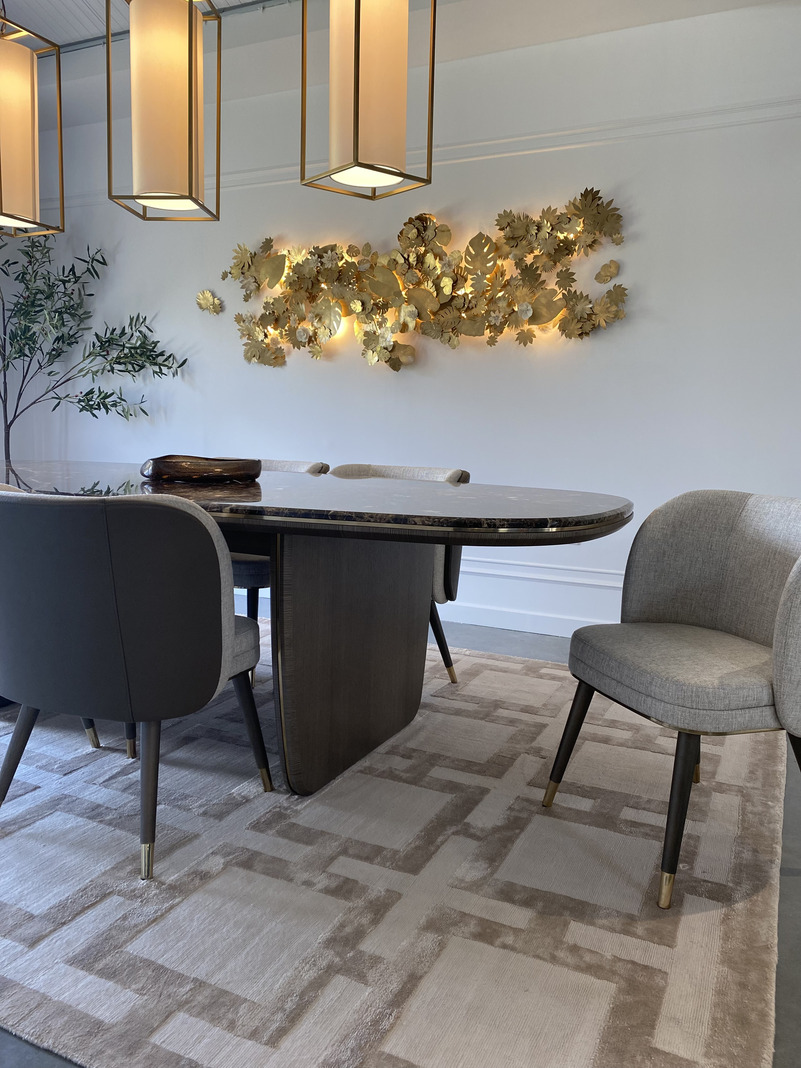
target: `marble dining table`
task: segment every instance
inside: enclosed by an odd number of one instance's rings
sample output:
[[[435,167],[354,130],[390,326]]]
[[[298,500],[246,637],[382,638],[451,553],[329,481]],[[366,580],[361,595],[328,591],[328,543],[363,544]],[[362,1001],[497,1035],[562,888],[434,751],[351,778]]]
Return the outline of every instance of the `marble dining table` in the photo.
[[[215,519],[232,551],[268,555],[271,560],[270,609],[274,698],[279,754],[290,790],[300,794],[313,793],[408,724],[418,711],[422,693],[435,546],[543,546],[587,541],[614,533],[633,519],[633,504],[623,497],[573,490],[379,479],[351,479],[269,471],[250,483],[144,482],[137,463],[81,461],[42,461],[15,465],[14,480],[32,492],[87,495],[168,493],[195,501]]]

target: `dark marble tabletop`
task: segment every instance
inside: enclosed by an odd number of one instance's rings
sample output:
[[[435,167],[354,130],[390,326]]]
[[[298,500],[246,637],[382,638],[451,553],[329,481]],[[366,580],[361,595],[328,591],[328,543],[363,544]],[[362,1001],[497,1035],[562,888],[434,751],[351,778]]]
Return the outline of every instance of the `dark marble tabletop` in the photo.
[[[625,498],[585,491],[475,484],[453,485],[448,483],[386,479],[343,479],[328,475],[264,472],[256,482],[211,484],[143,481],[138,464],[84,461],[56,461],[17,464],[9,480],[35,492],[96,495],[169,493],[196,501],[225,527],[239,525],[246,529],[405,539],[472,545],[491,544],[520,545],[583,541],[610,534],[632,519],[633,504]]]

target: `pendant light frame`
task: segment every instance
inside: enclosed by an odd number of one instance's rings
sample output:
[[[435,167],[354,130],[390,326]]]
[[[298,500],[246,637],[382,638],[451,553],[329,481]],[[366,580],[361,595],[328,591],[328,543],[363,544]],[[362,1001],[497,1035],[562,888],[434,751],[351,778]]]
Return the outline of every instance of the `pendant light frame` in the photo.
[[[353,138],[352,159],[312,175],[307,175],[308,39],[308,0],[302,0],[302,36],[300,181],[302,185],[368,200],[379,200],[431,184],[432,170],[434,79],[436,24],[436,0],[430,0],[430,18],[428,60],[428,86],[426,132],[426,168],[424,174],[415,174],[372,163],[366,163],[360,159],[360,32],[362,0],[354,0],[354,17],[355,23],[353,65]],[[356,167],[401,178],[402,183],[396,187],[366,187],[364,191],[335,182],[335,175]]]
[[[33,227],[18,227],[8,224],[0,224],[0,235],[15,237],[35,237],[64,232],[64,184],[62,120],[61,70],[60,49],[58,45],[8,18],[3,7],[0,11],[0,36],[13,40],[17,38],[28,37],[40,43],[41,47],[31,49],[36,59],[37,68],[42,57],[54,56],[55,62],[56,78],[55,83],[56,101],[59,220],[57,225],[47,223],[40,219],[25,219],[26,222],[33,223]],[[5,211],[3,204],[2,175],[2,160],[0,157],[0,215],[8,214],[13,217],[14,213]],[[42,215],[40,202],[38,215]],[[39,138],[39,129],[35,134]]]
[[[187,0],[188,44],[188,96],[187,193],[162,194],[165,204],[164,209],[141,205],[133,191],[133,173],[127,183],[132,188],[131,192],[114,191],[113,129],[111,0],[106,0],[106,89],[107,137],[108,198],[143,221],[188,222],[212,222],[220,219],[220,161],[221,79],[222,54],[221,47],[221,16],[211,0]],[[214,159],[215,166],[214,183],[214,204],[210,206],[191,193],[194,182],[193,84],[195,72],[195,59],[191,32],[193,8],[200,8],[204,28],[208,22],[213,25],[215,32],[216,70]],[[177,201],[193,201],[199,213],[154,214],[154,212],[167,210],[171,199]],[[204,163],[201,159],[200,166],[203,175]]]

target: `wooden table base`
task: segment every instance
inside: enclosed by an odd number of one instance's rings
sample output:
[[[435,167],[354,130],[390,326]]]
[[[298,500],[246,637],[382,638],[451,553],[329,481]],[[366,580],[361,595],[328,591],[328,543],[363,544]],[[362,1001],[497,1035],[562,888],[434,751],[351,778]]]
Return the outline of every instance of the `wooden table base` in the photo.
[[[287,778],[292,791],[305,795],[317,790],[408,724],[417,712],[421,699],[432,584],[434,546],[421,544],[298,535],[277,535],[272,556],[271,623],[275,698]]]

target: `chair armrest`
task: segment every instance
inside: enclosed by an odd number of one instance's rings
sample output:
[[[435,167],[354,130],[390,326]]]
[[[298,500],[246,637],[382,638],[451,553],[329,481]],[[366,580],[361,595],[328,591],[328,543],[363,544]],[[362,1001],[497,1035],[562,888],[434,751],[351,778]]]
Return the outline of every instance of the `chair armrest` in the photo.
[[[776,619],[773,646],[774,686],[774,701],[778,717],[784,727],[794,735],[801,735],[801,559],[792,569],[785,585],[780,601]]]

